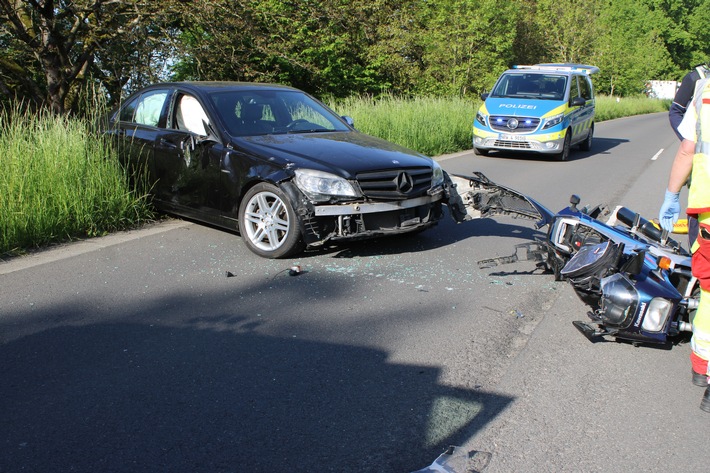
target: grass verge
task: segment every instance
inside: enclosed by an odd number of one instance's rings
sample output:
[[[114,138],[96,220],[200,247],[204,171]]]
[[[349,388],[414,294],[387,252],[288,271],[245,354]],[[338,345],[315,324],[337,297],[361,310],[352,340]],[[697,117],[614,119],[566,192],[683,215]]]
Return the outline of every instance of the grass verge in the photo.
[[[16,108],[0,112],[0,159],[3,171],[0,175],[0,254],[18,254],[30,249],[61,241],[102,235],[112,231],[134,227],[151,219],[152,213],[145,196],[138,195],[131,187],[127,176],[120,165],[114,150],[92,131],[88,120],[73,119],[46,114],[33,114]]]

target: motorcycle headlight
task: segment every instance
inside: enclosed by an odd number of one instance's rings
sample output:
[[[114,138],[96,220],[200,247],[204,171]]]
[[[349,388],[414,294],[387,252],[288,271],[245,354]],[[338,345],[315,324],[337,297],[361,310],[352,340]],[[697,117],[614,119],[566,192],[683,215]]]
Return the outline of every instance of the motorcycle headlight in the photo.
[[[669,315],[673,306],[669,300],[662,298],[653,298],[649,304],[642,323],[642,328],[647,331],[654,332],[659,332],[663,330]]]
[[[633,284],[627,277],[620,273],[616,273],[611,276],[601,279],[601,285],[602,295],[600,303],[601,309],[601,316],[605,324],[612,326],[625,328],[633,321],[639,302],[639,296]]]
[[[564,118],[564,114],[558,114],[547,119],[544,125],[543,124],[543,129],[547,129],[552,127],[562,122],[563,118]]]
[[[433,188],[443,184],[444,182],[444,173],[442,167],[435,161],[431,161],[433,162],[432,169],[432,176],[431,187]]]
[[[475,118],[477,122],[478,122],[483,126],[487,126],[486,121],[486,116],[479,111],[478,111]]]
[[[326,172],[308,169],[297,169],[295,172],[295,182],[299,189],[312,200],[318,202],[327,201],[334,197],[346,198],[349,197],[357,197],[357,193],[350,182],[343,178]]]

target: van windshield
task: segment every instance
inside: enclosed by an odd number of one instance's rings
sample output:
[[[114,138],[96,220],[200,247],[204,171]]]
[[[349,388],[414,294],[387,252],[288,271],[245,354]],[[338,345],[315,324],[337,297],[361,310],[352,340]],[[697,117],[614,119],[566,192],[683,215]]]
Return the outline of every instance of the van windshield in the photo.
[[[563,100],[565,96],[567,76],[563,75],[532,73],[508,73],[501,76],[489,96],[499,98],[517,98],[536,99]]]

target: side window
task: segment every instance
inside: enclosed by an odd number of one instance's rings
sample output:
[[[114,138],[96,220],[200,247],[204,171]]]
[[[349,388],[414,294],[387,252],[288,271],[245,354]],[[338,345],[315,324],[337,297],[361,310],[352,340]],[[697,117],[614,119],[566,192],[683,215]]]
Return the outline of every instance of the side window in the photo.
[[[159,121],[168,95],[168,92],[164,90],[155,90],[142,95],[137,102],[135,109],[134,117],[133,121],[136,123],[151,126],[158,126]],[[123,113],[121,118],[123,119]]]
[[[137,104],[139,100],[139,97],[125,104],[121,109],[120,114],[120,118],[119,116],[120,121],[133,122],[133,119]]]
[[[175,117],[175,127],[180,130],[188,131],[195,134],[203,136],[207,136],[206,124],[209,125],[209,120],[202,106],[196,98],[190,95],[185,94],[178,97],[176,106]]]
[[[591,85],[589,81],[589,78],[585,77],[579,77],[579,83],[581,95],[585,100],[589,100],[593,98]]]
[[[569,78],[571,79],[570,91],[570,99],[573,99],[581,96],[578,84],[578,78],[577,76],[573,76]]]

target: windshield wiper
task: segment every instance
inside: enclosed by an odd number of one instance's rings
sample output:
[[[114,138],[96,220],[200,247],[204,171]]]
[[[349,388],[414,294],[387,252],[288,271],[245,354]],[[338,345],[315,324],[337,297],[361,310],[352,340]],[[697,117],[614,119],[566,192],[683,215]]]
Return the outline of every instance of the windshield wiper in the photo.
[[[289,134],[296,134],[315,133],[319,133],[332,132],[337,131],[333,129],[317,128],[318,129],[314,129],[292,130],[286,132]]]

